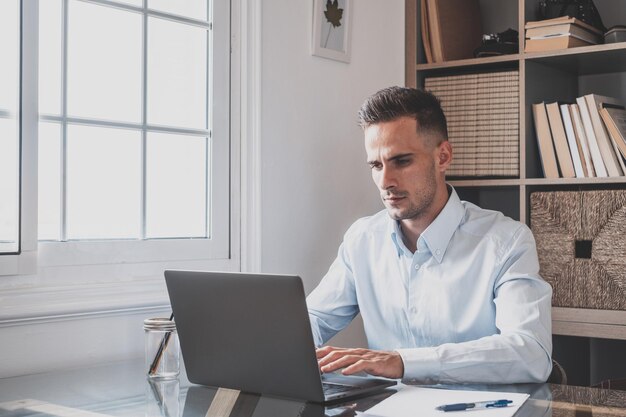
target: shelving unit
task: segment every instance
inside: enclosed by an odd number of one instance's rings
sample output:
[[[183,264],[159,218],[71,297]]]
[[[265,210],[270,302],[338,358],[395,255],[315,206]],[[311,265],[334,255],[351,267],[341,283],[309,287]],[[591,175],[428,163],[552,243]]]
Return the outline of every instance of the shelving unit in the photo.
[[[455,187],[461,198],[475,203],[483,207],[498,210],[522,222],[529,224],[530,193],[537,191],[574,190],[626,189],[626,177],[557,179],[547,179],[543,177],[530,105],[542,101],[574,102],[576,97],[592,93],[616,97],[626,103],[626,42],[592,46],[545,52],[523,53],[525,23],[536,19],[535,11],[540,0],[480,0],[484,33],[498,33],[510,28],[517,29],[520,37],[520,53],[496,57],[469,59],[440,63],[426,63],[420,33],[420,0],[406,0],[406,86],[423,87],[425,77],[466,74],[474,72],[513,69],[519,70],[520,97],[519,114],[520,125],[519,138],[520,173],[519,178],[488,179],[474,178],[453,179],[448,181]],[[553,334],[560,335],[626,340],[626,312],[620,311],[553,307]],[[609,0],[594,0],[607,26],[626,23],[626,2],[616,2]]]

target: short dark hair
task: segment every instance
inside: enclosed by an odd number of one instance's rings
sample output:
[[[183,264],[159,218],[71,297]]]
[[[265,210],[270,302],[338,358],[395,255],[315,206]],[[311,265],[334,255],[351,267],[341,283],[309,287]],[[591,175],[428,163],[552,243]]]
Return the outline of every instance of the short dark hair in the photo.
[[[383,89],[368,97],[359,111],[358,116],[359,125],[364,129],[371,125],[394,120],[403,117],[412,117],[417,121],[418,131],[446,140],[448,138],[446,118],[441,107],[439,99],[429,92],[419,89],[394,86]]]

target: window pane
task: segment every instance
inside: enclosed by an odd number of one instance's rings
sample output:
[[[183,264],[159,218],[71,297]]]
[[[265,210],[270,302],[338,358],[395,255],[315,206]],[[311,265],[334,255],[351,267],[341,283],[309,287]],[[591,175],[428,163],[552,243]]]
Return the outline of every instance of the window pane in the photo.
[[[207,30],[158,18],[150,18],[148,24],[148,100],[147,107],[148,123],[152,124],[204,129],[207,128]]]
[[[62,9],[60,0],[39,1],[39,112],[43,114],[50,114],[59,115],[61,112],[61,85],[62,75],[61,71],[62,49]]]
[[[208,20],[207,12],[208,0],[178,0],[174,1],[170,0],[148,0],[148,7],[152,9],[179,15],[201,20]]]
[[[16,252],[18,249],[18,204],[19,200],[18,181],[18,166],[19,156],[17,134],[17,122],[13,119],[0,118],[0,197],[0,238],[0,252]]]
[[[189,136],[155,133],[149,133],[147,143],[147,212],[146,231],[147,237],[153,238],[160,237],[206,237],[206,213],[207,139]]]
[[[41,122],[39,126],[38,157],[39,155],[38,170],[38,240],[60,240],[61,202],[61,125],[54,123],[47,123]]]
[[[141,159],[141,132],[119,129],[69,125],[67,133],[67,239],[130,238],[139,238],[140,234]]]
[[[128,122],[141,122],[141,52],[142,18],[141,14],[75,0],[70,2],[68,32],[68,115]]]
[[[0,111],[16,112],[18,101],[18,91],[16,87],[18,85],[19,57],[19,2],[16,0],[1,0],[0,5]]]

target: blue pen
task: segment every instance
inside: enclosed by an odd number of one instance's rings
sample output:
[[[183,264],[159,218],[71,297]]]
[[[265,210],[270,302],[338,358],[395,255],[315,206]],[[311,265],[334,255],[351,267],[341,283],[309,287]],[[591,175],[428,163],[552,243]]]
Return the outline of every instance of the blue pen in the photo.
[[[511,400],[501,399],[503,400],[484,401],[480,402],[468,403],[461,403],[442,405],[435,408],[441,411],[447,412],[452,411],[463,411],[467,410],[496,408],[506,407],[513,402]]]

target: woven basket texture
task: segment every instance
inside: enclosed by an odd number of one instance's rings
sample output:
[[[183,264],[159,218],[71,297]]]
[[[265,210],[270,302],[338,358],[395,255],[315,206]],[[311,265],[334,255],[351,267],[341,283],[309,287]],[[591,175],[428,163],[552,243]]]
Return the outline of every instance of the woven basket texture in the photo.
[[[626,310],[626,191],[622,190],[535,192],[530,195],[530,208],[531,228],[536,240],[541,276],[553,286],[553,306],[612,310]],[[591,258],[576,257],[576,241],[591,241]]]

